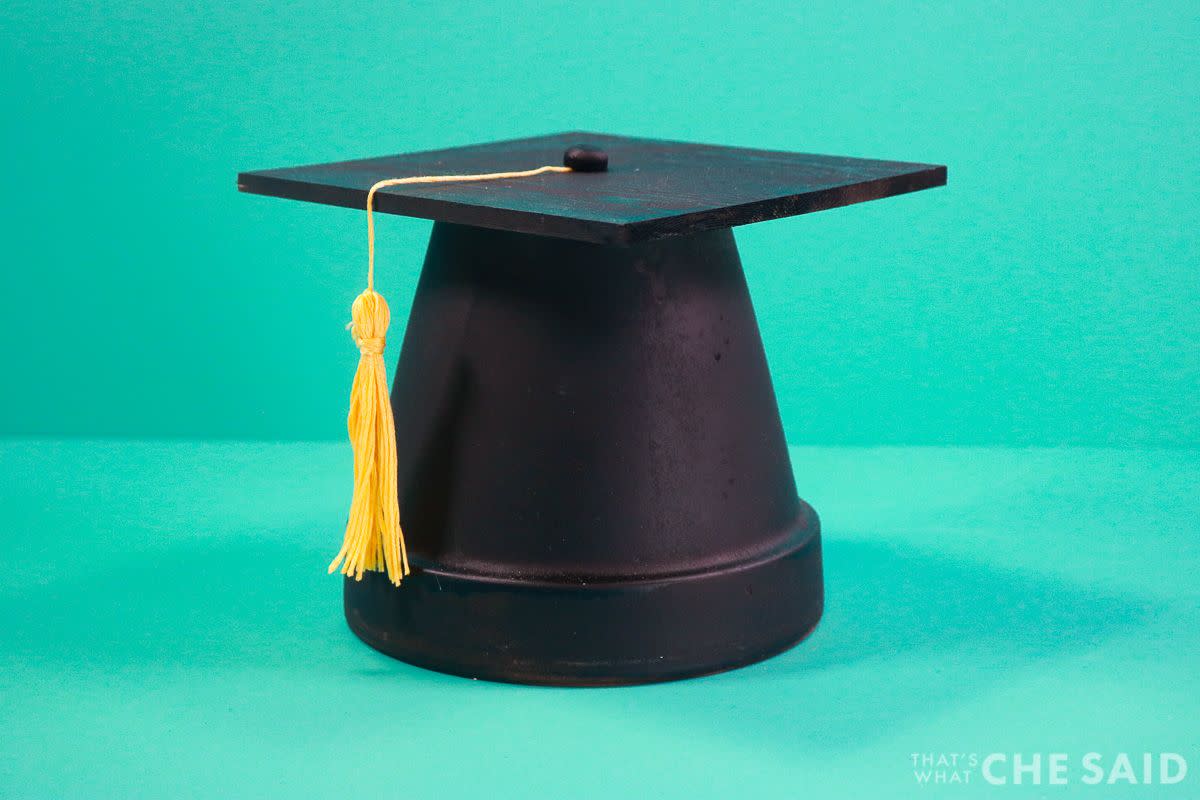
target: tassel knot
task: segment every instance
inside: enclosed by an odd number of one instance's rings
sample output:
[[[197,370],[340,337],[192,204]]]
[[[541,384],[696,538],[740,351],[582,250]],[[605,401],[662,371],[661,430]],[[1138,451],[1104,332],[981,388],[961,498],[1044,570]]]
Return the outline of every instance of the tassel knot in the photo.
[[[355,340],[363,356],[381,356],[385,350],[386,342],[386,337],[371,337],[369,338],[356,338]]]

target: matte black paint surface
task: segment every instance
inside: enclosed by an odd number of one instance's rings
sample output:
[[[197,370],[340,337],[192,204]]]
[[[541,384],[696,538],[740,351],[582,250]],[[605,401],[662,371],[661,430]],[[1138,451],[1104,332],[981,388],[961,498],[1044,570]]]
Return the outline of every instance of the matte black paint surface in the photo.
[[[490,228],[602,243],[622,244],[724,228],[847,205],[946,184],[945,166],[736,148],[575,132],[540,137],[335,163],[242,173],[237,180],[241,191],[364,209],[367,189],[379,179],[414,175],[469,174],[519,170],[561,163],[566,149],[582,142],[602,148],[609,158],[606,172],[553,174],[511,180],[398,186],[379,191],[375,202],[378,211]]]
[[[377,649],[424,666],[474,677],[534,683],[591,685],[656,681],[721,670],[766,657],[797,642],[817,623],[823,605],[817,515],[798,499],[768,370],[732,233],[727,229],[619,248],[438,222],[433,231],[391,394],[397,426],[402,519],[416,571],[399,589],[377,574],[346,582],[346,617],[357,634]]]

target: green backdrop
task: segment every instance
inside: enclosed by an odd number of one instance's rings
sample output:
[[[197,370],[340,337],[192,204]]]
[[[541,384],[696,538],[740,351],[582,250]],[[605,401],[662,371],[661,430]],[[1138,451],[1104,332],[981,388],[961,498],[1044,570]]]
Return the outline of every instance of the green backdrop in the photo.
[[[5,798],[610,797],[1190,797],[1200,776],[1199,509],[1200,378],[1197,108],[1200,16],[1189,2],[721,2],[374,2],[226,0],[212,3],[17,0],[0,5],[0,237],[0,437],[0,456],[0,795]],[[740,229],[738,234],[791,443],[799,492],[822,513],[828,608],[806,644],[745,670],[693,681],[599,692],[502,686],[427,673],[362,647],[341,622],[340,581],[322,573],[340,537],[353,472],[343,422],[357,352],[343,327],[365,275],[362,213],[237,194],[236,171],[430,148],[572,129],[949,164],[948,188]],[[1182,752],[1192,772],[1180,787],[1070,786],[925,786],[913,776],[911,753],[1056,753]],[[395,344],[414,288],[429,222],[381,219],[379,284],[396,312]],[[327,442],[51,441],[60,436],[331,439]],[[1108,448],[889,447],[947,443],[967,445],[1100,445]]]
[[[447,2],[352,4],[234,2],[206,4],[107,2],[7,3],[1,20],[4,180],[0,216],[7,261],[0,277],[0,336],[6,390],[0,394],[0,433],[289,439],[340,437],[356,351],[342,328],[366,267],[362,214],[237,194],[235,171],[445,146],[572,129],[949,164],[949,188],[740,230],[739,235],[790,442],[1183,445],[1200,444],[1200,283],[1197,279],[1197,176],[1195,87],[1200,84],[1199,18],[1192,3],[846,3]],[[387,219],[381,229],[381,285],[403,322],[430,225],[423,221]]]

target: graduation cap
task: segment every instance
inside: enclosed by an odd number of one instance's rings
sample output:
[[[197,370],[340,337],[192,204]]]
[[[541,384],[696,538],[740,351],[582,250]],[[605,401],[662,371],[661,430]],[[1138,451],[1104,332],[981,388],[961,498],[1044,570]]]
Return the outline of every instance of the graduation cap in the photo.
[[[352,630],[370,646],[414,664],[471,677],[540,684],[591,685],[643,683],[710,673],[754,662],[789,648],[813,630],[824,608],[819,525],[815,511],[798,497],[768,367],[731,227],[945,185],[943,166],[735,148],[574,132],[488,144],[319,165],[241,173],[237,185],[246,192],[367,210],[370,246],[368,289],[354,302],[352,331],[361,353],[348,423],[355,451],[355,492],[342,551],[333,566],[345,573],[345,615]],[[373,211],[433,219],[434,224],[389,396],[382,356],[389,310],[374,288]]]

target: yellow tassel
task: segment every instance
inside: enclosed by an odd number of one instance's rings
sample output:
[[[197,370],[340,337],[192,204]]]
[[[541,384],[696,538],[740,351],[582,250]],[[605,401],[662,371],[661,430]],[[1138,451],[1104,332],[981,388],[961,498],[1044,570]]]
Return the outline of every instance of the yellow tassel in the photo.
[[[410,571],[402,531],[399,520],[395,429],[383,356],[390,316],[388,305],[382,296],[368,288],[354,301],[350,331],[361,353],[351,392],[348,429],[354,453],[354,493],[342,548],[328,569],[331,573],[340,566],[342,574],[361,580],[364,570],[385,571],[393,584],[398,585]]]
[[[545,166],[530,170],[469,175],[418,176],[378,181],[368,190],[366,206],[368,234],[368,287],[353,303],[349,328],[361,354],[351,391],[348,429],[354,455],[354,492],[342,548],[328,567],[331,574],[340,567],[341,574],[360,580],[366,570],[386,572],[390,581],[397,586],[410,571],[399,515],[397,475],[396,434],[383,355],[391,313],[384,298],[374,291],[374,271],[375,251],[373,212],[375,194],[381,188],[405,184],[455,182],[529,177],[549,172],[571,172],[569,167]]]

